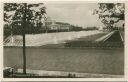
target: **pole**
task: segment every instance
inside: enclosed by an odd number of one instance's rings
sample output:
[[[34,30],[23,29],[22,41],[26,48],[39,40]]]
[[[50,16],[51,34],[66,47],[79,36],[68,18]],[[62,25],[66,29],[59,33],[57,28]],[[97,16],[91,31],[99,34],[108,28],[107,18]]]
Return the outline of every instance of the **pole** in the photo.
[[[47,33],[47,19],[44,15],[45,25],[45,31],[46,29],[45,33]]]
[[[13,29],[12,31],[12,25],[11,27],[11,46],[13,46],[13,31],[12,33]]]
[[[25,38],[25,33],[26,21],[26,15],[27,3],[24,3],[24,9],[25,7],[24,11],[23,22],[23,74],[26,74],[26,51]]]

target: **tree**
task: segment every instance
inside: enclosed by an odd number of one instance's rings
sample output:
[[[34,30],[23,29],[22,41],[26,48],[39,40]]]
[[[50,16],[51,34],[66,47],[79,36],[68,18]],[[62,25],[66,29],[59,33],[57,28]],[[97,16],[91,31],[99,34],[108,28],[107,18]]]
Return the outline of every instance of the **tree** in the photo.
[[[25,35],[27,30],[32,29],[27,27],[29,27],[29,25],[33,25],[34,26],[33,20],[34,22],[35,20],[36,19],[41,22],[41,20],[46,13],[45,8],[43,5],[42,7],[43,3],[35,4],[19,3],[5,3],[4,6],[4,16],[5,26],[7,26],[7,25],[11,27],[11,32],[13,33],[14,31],[14,33],[18,31],[19,34],[22,34],[23,38],[23,73],[26,74],[26,56],[25,49],[26,51],[25,47],[26,49],[25,44]],[[34,7],[38,7],[37,9],[39,10],[35,10],[36,8]],[[37,20],[35,24],[38,24]],[[11,15],[9,14],[12,13]],[[14,30],[15,29],[17,30]]]
[[[24,9],[24,4],[22,3],[5,3],[4,6],[4,17],[5,25],[8,25],[10,28],[12,32],[13,30],[13,34],[22,34],[22,30],[23,16],[24,12],[23,12],[25,8]],[[34,33],[39,30],[38,26],[43,23],[45,22],[43,21],[46,16],[46,8],[43,3],[38,3],[40,4],[27,4],[26,14],[27,26],[25,29],[26,29],[26,33],[28,34],[30,33]]]
[[[101,22],[109,29],[113,29],[113,25],[121,20],[124,20],[125,15],[124,14],[125,10],[125,6],[124,3],[98,3],[99,7],[98,9],[95,9],[93,14],[98,14],[99,15],[99,19],[101,19]]]

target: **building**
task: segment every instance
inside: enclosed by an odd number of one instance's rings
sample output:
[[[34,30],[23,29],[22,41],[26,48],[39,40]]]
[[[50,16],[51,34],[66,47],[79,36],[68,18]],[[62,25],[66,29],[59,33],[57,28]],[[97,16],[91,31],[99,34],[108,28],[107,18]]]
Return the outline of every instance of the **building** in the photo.
[[[49,16],[45,22],[45,25],[49,31],[69,31],[71,26],[71,25],[67,23],[57,22],[54,20],[52,20]]]

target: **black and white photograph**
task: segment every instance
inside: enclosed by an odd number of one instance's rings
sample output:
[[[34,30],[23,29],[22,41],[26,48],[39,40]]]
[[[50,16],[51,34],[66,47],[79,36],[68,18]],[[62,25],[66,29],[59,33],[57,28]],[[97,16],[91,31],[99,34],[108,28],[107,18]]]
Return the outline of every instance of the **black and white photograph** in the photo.
[[[103,3],[80,1],[49,1],[45,2],[41,1],[40,3],[31,2],[27,3],[3,3],[3,23],[4,21],[3,30],[3,78],[123,78],[125,73],[124,66],[125,66],[124,61],[124,52],[125,40],[124,36],[125,32],[125,3],[118,2],[108,3]],[[88,80],[84,82],[89,82]],[[106,80],[102,82],[107,82]]]

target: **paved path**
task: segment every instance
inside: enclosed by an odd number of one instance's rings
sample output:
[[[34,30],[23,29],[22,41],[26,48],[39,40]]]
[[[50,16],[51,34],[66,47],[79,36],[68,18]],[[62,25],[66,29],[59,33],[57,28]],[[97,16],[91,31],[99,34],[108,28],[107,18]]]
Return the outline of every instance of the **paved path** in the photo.
[[[124,37],[123,32],[116,30],[114,31],[113,31],[109,33],[104,36],[97,39],[94,41],[99,41],[97,42],[102,41],[104,42],[110,39],[112,40],[113,38],[114,42],[118,40],[118,41],[122,41],[123,42],[124,41]]]
[[[83,73],[71,72],[57,71],[53,71],[39,70],[34,70],[28,69],[26,70],[28,74],[36,74],[38,76],[57,76],[55,77],[59,76],[57,77],[61,76],[64,77],[68,77],[69,75],[73,77],[79,77],[83,78],[81,77],[86,78],[95,78],[93,77],[100,78],[106,78],[104,77],[111,78],[120,78],[124,76],[122,75],[115,75],[107,74],[103,74],[89,73]],[[23,73],[23,69],[18,69],[17,72],[19,73]]]
[[[26,46],[40,46],[48,44],[56,44],[63,43],[67,40],[72,40],[85,36],[83,37],[93,35],[95,34],[102,33],[101,31],[81,31],[77,32],[66,32],[54,33],[42,34],[28,35],[30,34],[26,35]],[[6,40],[4,43],[5,46],[22,46],[22,36],[18,35],[14,36],[12,37],[14,38],[11,37],[7,39]]]
[[[109,33],[104,36],[97,39],[94,41],[104,41],[110,37],[110,36],[114,34],[115,31],[113,31]]]

